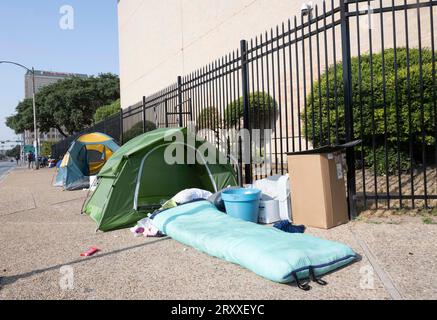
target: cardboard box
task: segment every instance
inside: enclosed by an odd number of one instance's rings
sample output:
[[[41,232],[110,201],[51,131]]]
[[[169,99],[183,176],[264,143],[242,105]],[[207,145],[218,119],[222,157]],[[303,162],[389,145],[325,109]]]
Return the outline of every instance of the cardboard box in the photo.
[[[340,153],[324,153],[320,154],[292,154],[288,155],[288,163],[290,180],[291,192],[292,215],[293,223],[318,228],[329,229],[348,222],[349,221],[343,165]]]

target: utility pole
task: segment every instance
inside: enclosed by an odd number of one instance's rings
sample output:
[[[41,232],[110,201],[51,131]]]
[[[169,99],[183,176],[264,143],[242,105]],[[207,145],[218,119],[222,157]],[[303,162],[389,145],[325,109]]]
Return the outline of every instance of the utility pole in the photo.
[[[15,65],[25,69],[26,70],[32,74],[32,85],[33,107],[33,111],[34,133],[35,141],[34,139],[35,153],[35,162],[36,168],[38,171],[39,167],[38,150],[39,149],[38,136],[37,124],[36,115],[36,98],[35,77],[35,72],[34,68],[30,69],[27,67],[19,63],[10,61],[0,61],[0,65],[2,63]]]
[[[35,139],[34,143],[35,147],[35,162],[36,168],[38,171],[39,167],[39,161],[38,156],[39,150],[38,135],[38,131],[36,117],[36,97],[35,78],[35,72],[33,66],[32,69],[32,87],[33,103],[33,107],[34,127],[34,133]]]

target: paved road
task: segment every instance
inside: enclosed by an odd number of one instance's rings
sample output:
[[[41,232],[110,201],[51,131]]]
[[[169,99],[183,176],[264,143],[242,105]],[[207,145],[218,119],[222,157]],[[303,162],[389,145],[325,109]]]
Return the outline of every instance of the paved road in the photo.
[[[15,162],[6,162],[0,161],[0,182],[4,176],[10,170],[15,167]]]

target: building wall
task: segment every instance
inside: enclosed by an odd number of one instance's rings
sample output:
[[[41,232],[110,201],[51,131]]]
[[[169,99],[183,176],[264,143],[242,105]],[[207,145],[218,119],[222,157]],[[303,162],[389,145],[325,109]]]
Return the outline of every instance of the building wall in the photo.
[[[43,71],[35,70],[35,91],[37,92],[43,87],[57,82],[68,77],[73,77],[73,76],[85,78],[88,76],[84,74],[64,73],[57,72]],[[29,71],[25,76],[25,98],[32,98],[33,88],[33,79],[32,75]]]
[[[52,128],[48,133],[43,133],[39,132],[39,140],[40,142],[49,141],[58,141],[63,139],[64,138],[59,132],[57,129]],[[33,141],[35,140],[35,136],[33,131],[26,131],[25,134],[24,140],[26,145],[33,145]]]
[[[126,0],[120,0],[118,6],[119,17],[121,97],[123,107],[127,107],[138,102],[142,96],[150,94],[174,82],[178,75],[184,75],[238,48],[240,40],[244,38],[248,39],[272,27],[299,12],[303,1],[266,0]]]
[[[176,0],[118,0],[121,95],[123,109],[138,103],[143,95],[149,95],[175,82],[178,75],[185,75],[239,48],[240,39],[250,39],[297,15],[299,22],[301,6],[307,1],[297,0]],[[429,10],[421,12],[422,44],[429,47],[430,38]],[[384,14],[384,34],[386,47],[392,46],[393,36],[391,13]],[[398,46],[405,46],[404,17],[402,12],[398,12],[396,16],[397,38]],[[381,31],[379,15],[374,15],[373,20],[374,38],[372,42],[374,53],[381,49],[380,37]],[[412,10],[408,17],[410,32],[410,46],[417,46],[417,16]],[[369,51],[369,40],[367,36],[366,24],[367,16],[362,16],[360,21],[362,31],[361,52]],[[341,60],[341,40],[337,41],[337,60]],[[352,54],[357,55],[357,41],[352,37]],[[356,35],[356,25],[351,18],[351,33]],[[312,5],[319,5],[320,13],[322,0],[312,0]],[[359,9],[367,8],[367,3],[359,3]],[[383,0],[383,5],[390,5],[393,0]],[[405,0],[395,0],[395,4],[403,4]],[[332,64],[333,60],[331,52],[328,63]],[[337,39],[340,39],[340,31],[337,27]],[[379,1],[374,1],[373,6],[379,6]],[[416,3],[416,0],[408,0],[407,3]],[[327,6],[330,7],[331,0],[327,0]],[[333,0],[336,5],[340,0]],[[330,40],[327,45],[332,46]]]
[[[276,26],[297,15],[300,24],[300,11],[304,1],[271,0],[119,0],[120,75],[122,107],[126,108],[139,102],[143,96],[147,96],[174,83],[178,75],[186,75],[210,63],[239,48],[241,39],[249,40],[272,28],[276,31]],[[271,147],[272,152],[302,142],[303,129],[299,134],[297,127],[302,124],[302,116],[298,111],[304,110],[305,98],[309,96],[311,80],[317,80],[319,68],[322,74],[327,67],[342,60],[341,34],[340,25],[327,32],[327,64],[325,60],[325,33],[319,33],[319,45],[315,35],[305,40],[306,68],[302,64],[302,42],[299,43],[299,69],[294,68],[293,77],[300,76],[299,87],[295,82],[291,87],[289,62],[281,66],[281,70],[287,71],[278,78],[277,74],[265,88],[277,102],[283,114],[288,114],[289,118],[276,121],[274,140],[281,141]],[[378,14],[360,16],[357,30],[357,17],[350,18],[351,46],[351,56],[368,53],[372,49],[373,54],[381,52],[381,49],[393,48],[396,39],[396,47],[405,47],[407,38],[405,20],[408,27],[408,40],[410,48],[417,48],[420,40],[422,48],[431,48],[431,39],[430,8],[421,8],[418,20],[417,9],[409,10],[405,18],[405,11],[397,11],[393,17],[392,12],[387,12],[382,15]],[[391,7],[392,0],[371,1],[373,8],[378,8],[381,2],[384,7]],[[268,56],[272,64],[278,65],[277,54]],[[367,11],[367,3],[358,3],[358,9]],[[313,6],[318,5],[320,15],[322,0],[314,0]],[[434,21],[437,21],[437,5],[433,10]],[[395,5],[403,5],[405,0],[394,0]],[[317,44],[321,50],[320,62],[317,56]],[[292,53],[292,64],[296,67],[296,56]],[[132,124],[142,120],[140,115],[138,119],[131,118]],[[283,139],[275,134],[282,131],[282,138],[287,135],[288,139]],[[407,4],[415,4],[418,0],[407,0]],[[331,1],[329,0],[326,7],[331,8]],[[335,20],[340,19],[339,14],[335,14]],[[336,7],[340,0],[333,0]],[[368,37],[370,27],[372,38]],[[312,49],[312,57],[310,58],[310,45]],[[318,28],[324,27],[321,21]],[[334,46],[333,36],[337,39]],[[282,96],[277,92],[282,89]],[[350,9],[356,9],[351,4]],[[334,48],[336,55],[334,60]]]

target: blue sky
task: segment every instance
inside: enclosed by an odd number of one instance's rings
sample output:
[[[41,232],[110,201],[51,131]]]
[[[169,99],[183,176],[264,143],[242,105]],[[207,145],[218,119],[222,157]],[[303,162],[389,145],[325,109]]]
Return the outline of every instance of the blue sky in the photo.
[[[1,0],[0,5],[0,60],[12,60],[36,69],[51,71],[81,73],[96,75],[103,72],[110,72],[118,74],[118,41],[117,18],[117,0],[37,0]],[[24,77],[25,71],[18,67],[0,64],[0,140],[16,139],[15,133],[4,125],[5,117],[14,113],[15,107],[24,96]],[[60,8],[65,5],[70,5],[74,10],[74,30],[63,30],[59,25],[61,17]]]

